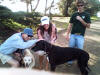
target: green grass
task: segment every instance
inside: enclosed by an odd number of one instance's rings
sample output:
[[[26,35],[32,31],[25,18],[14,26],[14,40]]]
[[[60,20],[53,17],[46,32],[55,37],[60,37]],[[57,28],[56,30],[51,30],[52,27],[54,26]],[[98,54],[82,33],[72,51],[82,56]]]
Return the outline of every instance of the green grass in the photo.
[[[69,23],[64,22],[54,21],[54,22],[56,26],[56,27],[61,28],[67,28],[68,24]]]
[[[67,29],[69,20],[71,18],[67,17],[53,17],[53,18],[52,22],[57,26],[55,27],[60,28]]]
[[[91,20],[96,21],[96,20],[100,20],[100,17],[94,16],[93,17],[92,15]]]
[[[16,31],[19,29],[23,29],[27,27],[28,26],[23,25],[13,21],[14,20],[9,19],[8,21],[10,22],[7,22],[7,20],[3,21],[3,24],[8,27]]]

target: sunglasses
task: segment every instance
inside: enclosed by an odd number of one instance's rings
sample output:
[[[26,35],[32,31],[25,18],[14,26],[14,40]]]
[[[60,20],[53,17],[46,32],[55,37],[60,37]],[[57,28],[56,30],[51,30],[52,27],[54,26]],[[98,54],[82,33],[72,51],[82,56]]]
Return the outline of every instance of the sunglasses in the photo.
[[[77,5],[77,7],[82,7],[84,5]]]
[[[28,37],[34,37],[32,35],[28,35]]]

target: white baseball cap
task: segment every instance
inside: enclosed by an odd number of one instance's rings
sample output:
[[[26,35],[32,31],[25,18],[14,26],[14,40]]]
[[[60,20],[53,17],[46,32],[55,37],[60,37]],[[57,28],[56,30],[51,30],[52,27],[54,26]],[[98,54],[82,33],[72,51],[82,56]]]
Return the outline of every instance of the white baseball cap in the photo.
[[[49,20],[50,20],[48,16],[45,16],[41,18],[41,23],[42,25],[47,24],[49,24]]]

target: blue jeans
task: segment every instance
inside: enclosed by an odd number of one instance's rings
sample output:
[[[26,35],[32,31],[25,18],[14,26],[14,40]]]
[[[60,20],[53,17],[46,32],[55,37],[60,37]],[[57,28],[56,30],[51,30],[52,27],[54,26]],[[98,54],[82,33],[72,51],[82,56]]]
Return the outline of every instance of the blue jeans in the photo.
[[[69,47],[77,48],[82,49],[83,49],[84,43],[84,36],[80,35],[72,34],[71,33],[69,43]],[[74,62],[70,61],[67,63],[71,64]]]
[[[69,43],[69,47],[75,47],[81,49],[83,49],[84,43],[84,37],[81,35],[71,34],[70,37]]]

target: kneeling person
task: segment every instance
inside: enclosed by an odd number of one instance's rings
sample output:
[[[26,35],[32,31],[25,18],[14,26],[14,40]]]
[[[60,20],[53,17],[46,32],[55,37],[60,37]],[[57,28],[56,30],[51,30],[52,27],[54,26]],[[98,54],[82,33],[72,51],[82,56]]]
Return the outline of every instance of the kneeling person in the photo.
[[[33,30],[29,28],[25,28],[23,32],[17,33],[14,34],[5,41],[0,47],[0,59],[3,64],[7,63],[11,65],[13,67],[18,67],[19,66],[19,62],[11,57],[10,54],[11,54],[17,50],[18,49],[24,49],[29,48],[35,44],[38,40],[32,40],[31,37],[33,37]]]

